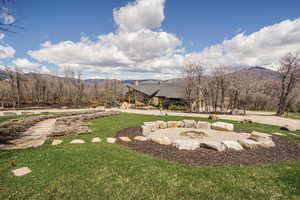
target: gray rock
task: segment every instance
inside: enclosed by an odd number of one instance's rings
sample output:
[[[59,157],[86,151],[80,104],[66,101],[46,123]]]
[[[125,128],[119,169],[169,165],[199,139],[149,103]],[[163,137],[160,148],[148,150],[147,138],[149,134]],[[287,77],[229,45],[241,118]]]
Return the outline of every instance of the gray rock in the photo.
[[[17,170],[12,170],[12,173],[16,176],[23,176],[28,174],[32,172],[31,171],[28,167],[22,167],[24,168],[15,169]]]
[[[179,126],[179,122],[177,121],[168,121],[167,124],[168,128],[178,128]]]
[[[215,130],[226,131],[233,131],[234,129],[234,125],[230,123],[220,122],[214,122],[216,123],[212,123],[211,128]]]
[[[175,140],[173,143],[173,145],[177,148],[181,150],[194,150],[198,148],[199,146],[200,148],[200,141],[194,140]]]
[[[64,141],[62,140],[53,140],[52,143],[53,146],[55,146],[60,144]]]
[[[198,121],[197,126],[198,129],[210,129],[211,127],[211,123],[207,122]]]
[[[275,147],[275,143],[271,140],[263,140],[259,141],[259,146],[267,148],[274,147]]]
[[[94,138],[92,140],[93,143],[97,143],[103,141],[98,137]]]
[[[222,141],[222,145],[223,143],[224,145],[227,149],[239,151],[243,150],[243,148],[238,142],[234,141]]]
[[[159,144],[166,145],[170,145],[172,144],[170,139],[168,137],[164,136],[160,136],[156,135],[158,136],[152,136],[151,139],[152,141],[157,143]]]
[[[251,134],[249,138],[250,139],[257,141],[264,140],[269,140],[271,139],[271,135],[270,134],[262,133],[254,131],[252,132],[251,133]]]
[[[142,133],[144,136],[148,136],[152,131],[153,127],[153,125],[143,125],[142,128]]]
[[[222,151],[226,150],[226,149],[225,145],[220,142],[214,141],[206,141],[208,142],[203,142],[199,145],[202,147],[213,149],[218,151]]]
[[[75,139],[70,142],[72,144],[81,144],[85,143],[85,141],[81,139]]]
[[[110,143],[115,143],[116,142],[116,138],[107,138],[107,142]]]
[[[240,139],[242,140],[238,140],[239,144],[243,147],[247,149],[252,149],[257,148],[260,144],[259,142],[249,139]]]
[[[138,141],[144,141],[142,142],[149,140],[145,137],[141,136],[136,136],[134,139]]]
[[[197,124],[196,123],[194,120],[183,120],[184,126],[186,128],[197,128]]]
[[[151,128],[151,130],[152,132],[158,129],[159,127],[157,123],[155,122],[144,122],[144,126],[152,127]]]
[[[118,138],[124,142],[131,142],[131,139],[128,137],[120,137]]]
[[[167,123],[163,121],[156,121],[157,125],[158,123],[158,128],[163,129],[167,128]]]

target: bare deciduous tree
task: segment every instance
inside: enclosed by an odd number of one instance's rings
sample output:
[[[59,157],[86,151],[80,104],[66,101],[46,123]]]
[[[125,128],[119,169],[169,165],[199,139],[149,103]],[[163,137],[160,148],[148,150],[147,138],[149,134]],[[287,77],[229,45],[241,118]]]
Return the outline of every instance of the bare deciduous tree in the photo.
[[[280,116],[284,114],[286,110],[287,106],[287,104],[292,93],[294,88],[295,88],[296,84],[300,79],[300,62],[299,53],[288,53],[288,54],[281,58],[281,65],[278,71],[280,71],[279,72],[281,76],[281,92],[278,105],[278,109],[276,114]]]

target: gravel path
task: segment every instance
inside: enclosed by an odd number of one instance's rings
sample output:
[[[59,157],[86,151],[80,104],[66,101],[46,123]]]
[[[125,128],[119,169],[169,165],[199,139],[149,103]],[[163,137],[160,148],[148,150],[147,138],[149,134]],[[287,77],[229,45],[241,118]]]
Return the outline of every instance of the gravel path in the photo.
[[[46,141],[48,136],[50,135],[52,130],[54,127],[56,120],[57,119],[47,119],[49,120],[42,121],[38,123],[34,126],[30,128],[24,133],[24,137],[14,140],[12,140],[10,144],[0,145],[0,150],[2,150],[23,149],[33,147],[41,146]]]
[[[268,112],[253,112],[249,111],[247,115],[218,115],[220,119],[231,120],[238,121],[246,119],[250,119],[254,122],[270,125],[281,126],[290,125],[294,127],[299,130],[300,130],[300,120],[285,118],[272,115],[274,113]],[[129,109],[125,110],[117,110],[119,111],[129,113],[141,114],[150,115],[161,115],[163,114],[159,111],[155,110],[142,110],[132,109]],[[197,117],[206,118],[210,115],[206,114],[186,113],[173,112],[167,111],[163,111],[163,113],[167,113],[170,116],[184,116]]]

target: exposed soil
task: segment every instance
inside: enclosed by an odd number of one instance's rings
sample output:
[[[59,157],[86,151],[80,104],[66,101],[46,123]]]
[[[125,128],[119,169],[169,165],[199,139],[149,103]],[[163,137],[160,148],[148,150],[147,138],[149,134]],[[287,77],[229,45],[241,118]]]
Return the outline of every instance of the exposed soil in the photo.
[[[199,148],[193,151],[184,150],[180,150],[172,146],[158,144],[150,141],[142,142],[133,140],[134,136],[142,136],[141,127],[132,127],[121,130],[117,133],[117,137],[127,137],[131,138],[133,142],[124,142],[120,140],[116,140],[118,144],[124,145],[136,151],[142,152],[162,159],[180,163],[193,166],[232,166],[249,165],[264,164],[280,162],[300,160],[300,145],[293,142],[275,137],[273,137],[273,141],[275,142],[276,146],[271,148],[266,148],[246,149],[242,151],[237,151],[229,150],[221,152],[209,149],[203,148]]]

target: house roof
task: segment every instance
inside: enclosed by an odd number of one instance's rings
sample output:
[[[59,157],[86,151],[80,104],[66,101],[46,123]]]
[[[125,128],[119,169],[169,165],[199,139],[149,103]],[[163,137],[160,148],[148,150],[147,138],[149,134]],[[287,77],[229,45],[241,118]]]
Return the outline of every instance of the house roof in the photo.
[[[143,93],[149,96],[162,97],[173,98],[177,98],[181,99],[184,98],[184,85],[181,83],[146,83],[138,86],[130,85],[127,86],[130,87]]]

